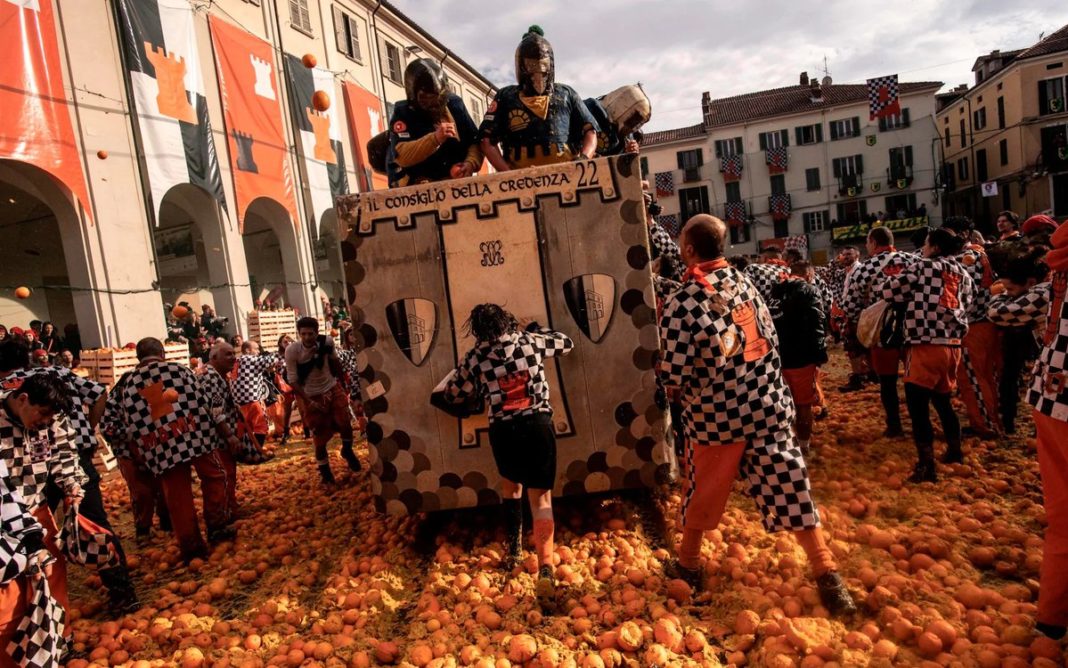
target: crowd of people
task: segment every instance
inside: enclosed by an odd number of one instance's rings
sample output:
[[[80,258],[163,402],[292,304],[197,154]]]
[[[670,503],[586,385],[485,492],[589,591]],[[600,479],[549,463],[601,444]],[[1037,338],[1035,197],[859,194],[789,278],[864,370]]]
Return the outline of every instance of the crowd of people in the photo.
[[[6,325],[0,324],[0,344],[11,339],[20,339],[30,348],[33,366],[62,366],[69,369],[76,366],[82,345],[78,326],[72,323],[65,325],[62,336],[51,321],[32,320],[26,328],[14,326],[9,329]]]

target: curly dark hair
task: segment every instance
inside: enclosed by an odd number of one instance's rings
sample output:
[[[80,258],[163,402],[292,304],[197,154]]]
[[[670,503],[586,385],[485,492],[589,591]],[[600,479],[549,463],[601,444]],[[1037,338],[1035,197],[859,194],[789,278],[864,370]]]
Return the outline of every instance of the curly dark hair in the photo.
[[[938,252],[934,257],[954,256],[960,253],[963,249],[965,244],[965,240],[946,229],[941,228],[931,229],[926,238],[926,243],[933,247],[937,248]]]
[[[518,326],[518,322],[513,314],[496,304],[488,303],[478,305],[473,308],[469,317],[464,326],[467,334],[474,336],[477,341],[484,342],[494,341],[504,334],[515,330]]]
[[[12,396],[26,395],[30,403],[36,406],[49,408],[59,415],[70,415],[74,409],[74,405],[67,382],[54,373],[35,373],[25,379],[21,385],[12,392]]]
[[[1011,282],[1021,286],[1026,285],[1029,280],[1033,279],[1037,282],[1044,281],[1050,270],[1043,260],[1046,253],[1045,249],[1039,248],[1033,248],[1027,253],[1011,258],[1008,262],[1001,276]]]

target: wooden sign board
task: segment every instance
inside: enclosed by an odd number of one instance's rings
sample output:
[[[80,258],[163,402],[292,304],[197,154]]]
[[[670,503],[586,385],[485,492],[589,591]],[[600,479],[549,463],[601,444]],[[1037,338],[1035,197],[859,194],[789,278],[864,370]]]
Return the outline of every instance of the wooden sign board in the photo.
[[[461,421],[430,406],[430,393],[474,344],[463,328],[473,305],[490,302],[570,336],[576,345],[572,354],[546,363],[558,443],[556,494],[569,495],[654,485],[667,472],[669,457],[665,436],[667,418],[654,402],[658,337],[640,173],[635,156],[620,156],[341,197],[337,201],[338,214],[350,232],[342,244],[351,314],[359,345],[359,378],[369,419],[373,490],[379,511],[402,514],[499,503],[499,478],[489,445],[486,415]]]

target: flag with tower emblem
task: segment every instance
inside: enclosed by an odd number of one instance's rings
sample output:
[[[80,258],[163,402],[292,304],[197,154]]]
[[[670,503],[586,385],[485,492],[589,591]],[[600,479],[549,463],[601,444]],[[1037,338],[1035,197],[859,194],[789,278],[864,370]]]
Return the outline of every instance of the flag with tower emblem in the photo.
[[[867,80],[867,86],[870,116],[870,121],[900,114],[898,75],[894,74]]]
[[[297,143],[312,216],[311,233],[316,238],[325,213],[333,208],[335,197],[348,193],[345,160],[342,144],[340,100],[337,96],[333,72],[319,67],[306,68],[298,56],[286,53],[286,70],[291,111],[297,136]],[[320,90],[329,97],[329,106],[323,111],[317,110],[313,104],[313,97]]]
[[[213,138],[198,51],[193,9],[188,0],[117,0],[118,15],[125,69],[132,93],[140,149],[144,156],[153,212],[157,218],[164,196],[175,185],[190,183],[203,189],[222,206],[226,206],[217,154]]]
[[[209,19],[224,115],[227,128],[227,141],[235,187],[236,207],[239,228],[243,228],[244,216],[249,205],[260,196],[272,199],[284,207],[295,225],[298,221],[293,180],[282,121],[281,98],[277,81],[278,70],[272,46],[263,40],[213,15]]]

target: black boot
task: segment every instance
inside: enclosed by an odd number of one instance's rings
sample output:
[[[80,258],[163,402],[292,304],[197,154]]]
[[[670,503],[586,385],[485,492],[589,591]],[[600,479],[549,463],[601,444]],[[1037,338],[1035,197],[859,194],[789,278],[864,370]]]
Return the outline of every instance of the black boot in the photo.
[[[108,591],[108,610],[113,616],[118,617],[139,610],[141,606],[125,565],[121,565],[111,568],[100,570],[99,575],[102,583]]]
[[[361,464],[355,452],[351,441],[343,441],[340,453],[342,457],[346,462],[351,471],[358,472],[361,470]]]
[[[687,583],[692,589],[695,595],[703,589],[703,576],[701,568],[692,569],[682,566],[676,559],[667,563],[664,568],[665,577],[669,579],[680,579]]]
[[[503,563],[505,570],[511,571],[522,561],[523,551],[522,546],[523,524],[523,508],[521,499],[506,499],[503,503],[507,517],[508,545],[506,554]]]
[[[900,403],[897,390],[898,376],[892,376],[881,376],[879,380],[880,386],[880,397],[886,418],[886,429],[883,436],[889,438],[898,438],[904,434],[901,424],[900,411]]]
[[[952,443],[949,443],[945,452],[941,460],[943,464],[958,464],[963,463],[963,455],[960,442]]]
[[[318,468],[322,483],[325,485],[331,486],[335,484],[336,482],[329,464],[330,463],[318,464]]]
[[[850,374],[847,384],[839,387],[838,391],[842,393],[856,392],[864,388],[864,381],[862,376],[858,374]]]
[[[915,484],[926,482],[937,482],[937,478],[934,455],[933,444],[929,443],[917,443],[918,462],[912,474],[909,479],[909,482]]]
[[[855,614],[857,609],[852,597],[838,573],[833,571],[818,577],[817,584],[821,602],[833,616],[841,617]]]
[[[1065,626],[1059,626],[1048,624],[1041,622],[1037,622],[1035,626],[1035,630],[1052,639],[1058,641],[1065,637],[1065,636],[1068,631]]]

